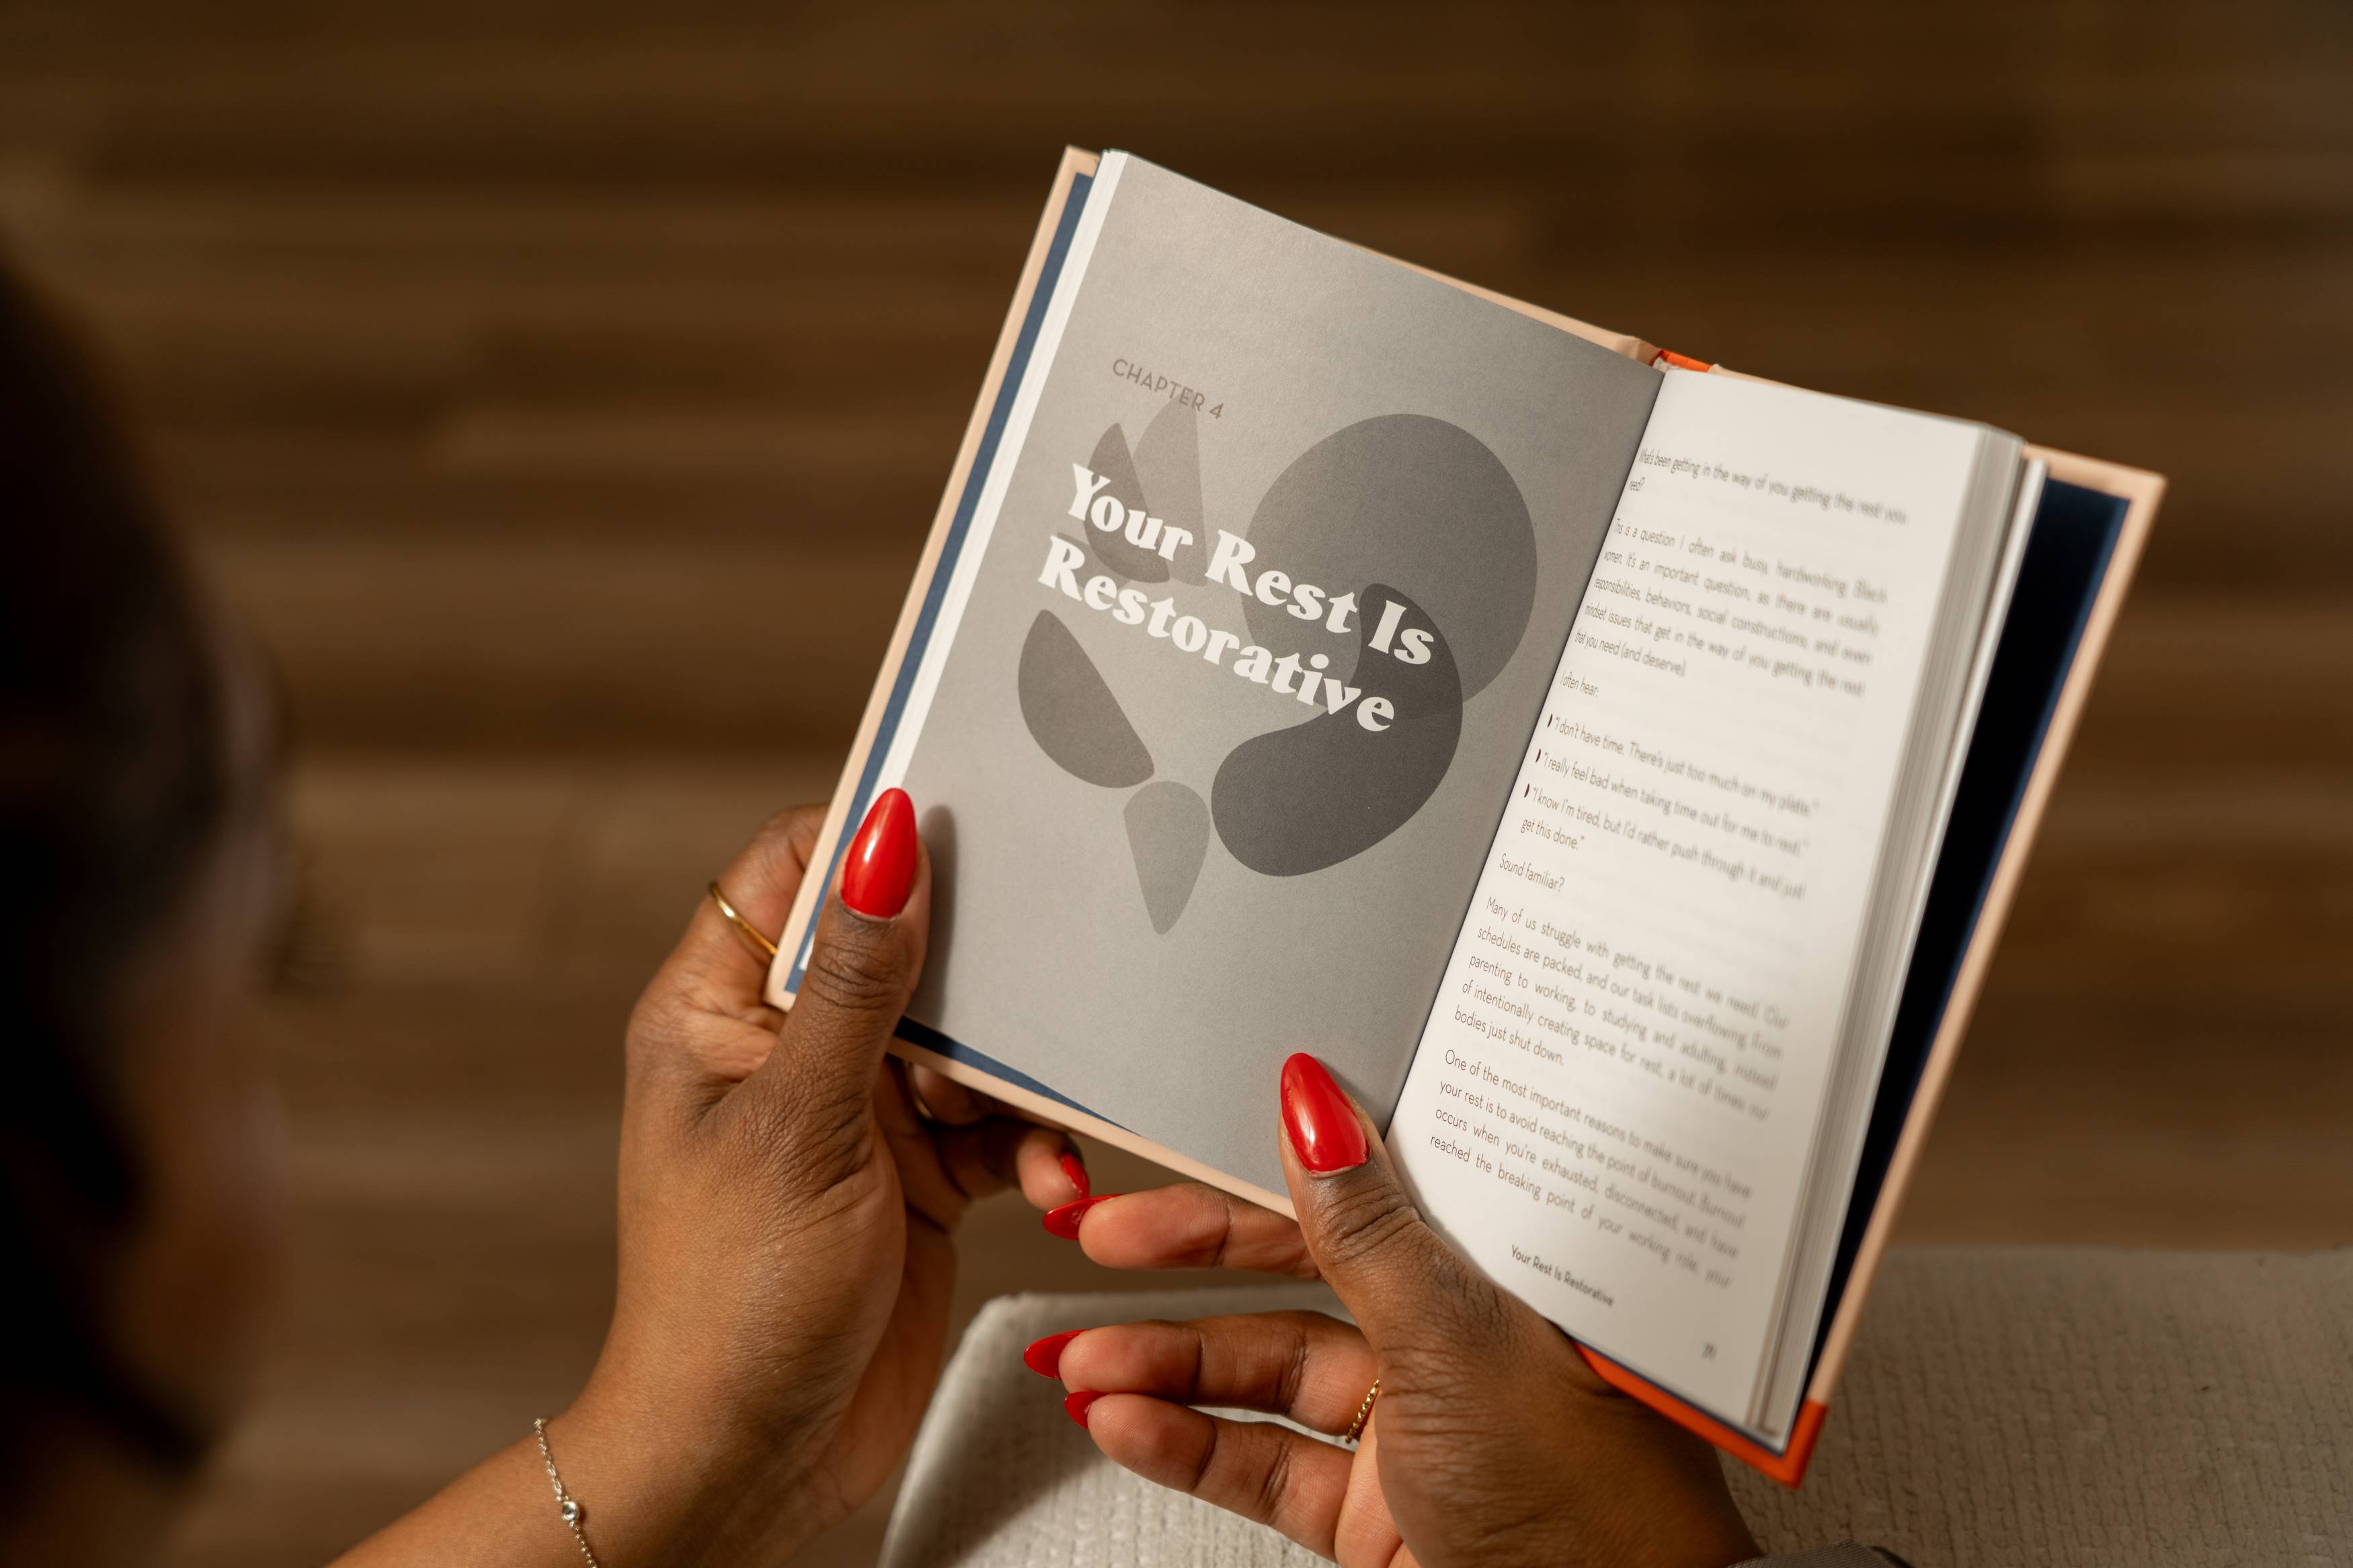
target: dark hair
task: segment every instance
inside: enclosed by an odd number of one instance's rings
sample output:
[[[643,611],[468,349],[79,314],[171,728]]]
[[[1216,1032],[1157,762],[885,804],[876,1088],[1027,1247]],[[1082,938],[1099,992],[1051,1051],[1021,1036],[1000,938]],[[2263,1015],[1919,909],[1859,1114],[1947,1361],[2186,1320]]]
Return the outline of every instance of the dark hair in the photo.
[[[6,1091],[0,1094],[0,1256],[12,1259],[11,1315],[25,1335],[0,1364],[0,1445],[33,1440],[44,1416],[69,1413],[102,1423],[149,1461],[178,1468],[193,1462],[201,1441],[186,1418],[123,1368],[108,1338],[110,1278],[142,1213],[142,1170],[124,1127],[119,1082],[123,996],[135,962],[184,908],[226,816],[228,787],[219,666],[183,565],[80,359],[27,291],[0,267],[0,1009],[6,1010]]]

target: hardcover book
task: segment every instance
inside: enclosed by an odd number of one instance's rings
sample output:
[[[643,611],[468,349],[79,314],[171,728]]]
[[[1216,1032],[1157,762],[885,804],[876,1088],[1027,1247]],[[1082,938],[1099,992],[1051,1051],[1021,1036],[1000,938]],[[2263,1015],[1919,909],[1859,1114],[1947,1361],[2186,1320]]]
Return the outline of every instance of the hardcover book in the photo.
[[[2157,476],[2041,448],[1989,426],[1773,384],[1455,282],[1303,228],[1128,154],[1066,154],[822,838],[828,867],[879,790],[903,785],[917,802],[937,877],[931,956],[899,1049],[1024,1110],[1287,1213],[1267,1105],[1285,1056],[1314,1051],[1368,1108],[1431,1225],[1572,1337],[1600,1374],[1772,1476],[1799,1479],[2066,742],[2163,488]],[[825,878],[810,878],[784,935],[769,991],[791,1005]]]

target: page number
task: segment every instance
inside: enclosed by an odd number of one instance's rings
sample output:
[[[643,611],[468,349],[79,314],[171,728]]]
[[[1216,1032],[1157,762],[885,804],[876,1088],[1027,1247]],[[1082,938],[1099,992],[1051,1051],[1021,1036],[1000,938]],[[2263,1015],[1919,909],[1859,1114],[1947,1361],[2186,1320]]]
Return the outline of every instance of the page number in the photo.
[[[1715,1359],[1718,1348],[1712,1342],[1707,1342],[1703,1345],[1702,1357],[1704,1361]]]

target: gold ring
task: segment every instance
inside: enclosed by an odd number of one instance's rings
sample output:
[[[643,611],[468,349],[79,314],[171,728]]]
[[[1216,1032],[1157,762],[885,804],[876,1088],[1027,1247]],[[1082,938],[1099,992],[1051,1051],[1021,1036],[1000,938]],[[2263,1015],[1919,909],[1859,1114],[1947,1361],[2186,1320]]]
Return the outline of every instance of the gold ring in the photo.
[[[722,914],[764,959],[773,961],[778,953],[777,945],[746,920],[729,901],[715,880],[709,884],[709,895]]]
[[[930,1107],[914,1081],[911,1068],[903,1081],[905,1089],[913,1109],[921,1121],[934,1125],[944,1125],[942,1118]]]
[[[892,1058],[891,1065],[912,1109],[919,1121],[929,1125],[942,1126],[948,1125],[931,1108],[915,1083],[913,1065],[902,1058]]]
[[[1370,1386],[1353,1419],[1341,1439],[1342,1443],[1354,1444],[1359,1440],[1380,1394],[1380,1381],[1377,1378]]]

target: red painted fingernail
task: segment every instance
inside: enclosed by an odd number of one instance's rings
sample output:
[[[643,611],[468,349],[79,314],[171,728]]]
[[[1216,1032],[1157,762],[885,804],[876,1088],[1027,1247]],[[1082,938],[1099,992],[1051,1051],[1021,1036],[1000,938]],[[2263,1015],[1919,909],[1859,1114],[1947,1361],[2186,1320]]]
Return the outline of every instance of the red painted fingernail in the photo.
[[[1041,1224],[1049,1233],[1064,1239],[1076,1240],[1079,1237],[1081,1223],[1088,1209],[1118,1194],[1107,1194],[1082,1198],[1050,1210],[1043,1215]]]
[[[1029,1345],[1023,1352],[1023,1362],[1028,1368],[1042,1376],[1052,1377],[1057,1375],[1060,1360],[1065,1347],[1083,1331],[1068,1331],[1041,1338]]]
[[[1066,1152],[1060,1156],[1060,1168],[1082,1199],[1087,1198],[1091,1192],[1090,1179],[1083,1163],[1075,1152]]]
[[[849,908],[872,919],[891,919],[902,910],[912,888],[918,860],[918,837],[911,799],[903,790],[895,787],[886,790],[875,800],[846,857],[840,880],[840,896]]]
[[[1077,1391],[1067,1394],[1063,1402],[1065,1410],[1071,1419],[1083,1427],[1088,1426],[1088,1411],[1090,1406],[1103,1395],[1099,1391]]]
[[[1369,1153],[1363,1129],[1351,1105],[1324,1066],[1314,1057],[1301,1052],[1287,1058],[1281,1075],[1281,1099],[1283,1121],[1294,1152],[1310,1172],[1324,1173],[1353,1168],[1363,1163]]]

